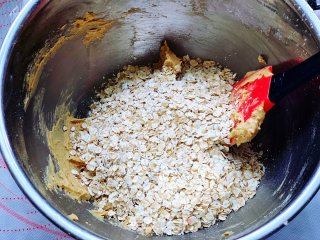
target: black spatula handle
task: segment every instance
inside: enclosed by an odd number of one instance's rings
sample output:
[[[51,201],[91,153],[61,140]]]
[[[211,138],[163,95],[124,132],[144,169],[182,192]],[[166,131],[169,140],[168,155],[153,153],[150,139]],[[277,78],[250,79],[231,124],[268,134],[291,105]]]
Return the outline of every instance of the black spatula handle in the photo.
[[[291,69],[281,73],[273,75],[271,80],[269,94],[269,98],[272,102],[276,103],[284,97],[289,93],[301,85],[311,80],[320,74],[320,51],[318,53],[307,59]]]
[[[320,5],[319,0],[308,0],[309,5],[314,9],[312,10],[319,10],[320,9]]]

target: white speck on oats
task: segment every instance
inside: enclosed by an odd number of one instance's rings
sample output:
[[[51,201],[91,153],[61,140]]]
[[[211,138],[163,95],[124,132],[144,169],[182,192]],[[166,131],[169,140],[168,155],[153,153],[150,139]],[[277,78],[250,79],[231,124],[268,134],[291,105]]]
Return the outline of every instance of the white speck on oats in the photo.
[[[79,175],[79,173],[76,169],[72,169],[71,172],[73,175]]]

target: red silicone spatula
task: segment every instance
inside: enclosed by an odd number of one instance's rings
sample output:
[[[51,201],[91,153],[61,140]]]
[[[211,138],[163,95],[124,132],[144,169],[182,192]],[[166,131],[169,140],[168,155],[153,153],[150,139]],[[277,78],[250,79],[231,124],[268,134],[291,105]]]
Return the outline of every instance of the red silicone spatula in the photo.
[[[278,102],[289,93],[304,83],[309,81],[320,74],[320,52],[298,64],[294,67],[281,73],[273,74],[273,67],[269,66],[254,72],[250,72],[233,86],[232,97],[232,103],[235,110],[233,115],[234,125],[230,135],[231,143],[239,145],[252,140],[260,129],[266,113]]]

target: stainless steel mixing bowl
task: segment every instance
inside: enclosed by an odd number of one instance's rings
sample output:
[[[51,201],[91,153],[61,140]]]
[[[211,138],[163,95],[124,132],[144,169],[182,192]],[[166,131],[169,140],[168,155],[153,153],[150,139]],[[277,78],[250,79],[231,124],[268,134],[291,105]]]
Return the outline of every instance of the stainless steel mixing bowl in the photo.
[[[257,56],[262,53],[267,55],[269,64],[275,65],[291,59],[306,58],[319,50],[320,40],[320,23],[304,0],[161,0],[138,0],[124,1],[112,0],[44,1],[30,0],[13,25],[4,43],[0,56],[1,105],[0,139],[2,153],[16,181],[34,204],[55,223],[69,233],[83,239],[147,239],[147,238],[98,220],[85,210],[90,204],[75,202],[63,194],[49,191],[45,184],[45,171],[50,153],[48,149],[46,136],[41,125],[50,129],[56,120],[55,110],[62,104],[66,104],[68,110],[79,115],[84,114],[90,101],[88,96],[92,95],[92,88],[101,84],[103,77],[116,73],[125,63],[138,64],[156,62],[160,44],[165,38],[179,55],[187,54],[207,59],[214,59],[227,66],[242,76],[245,72],[259,67]],[[320,134],[320,98],[319,83],[315,81],[291,94],[269,113],[261,132],[254,142],[257,148],[264,150],[264,163],[267,171],[255,198],[249,201],[245,207],[230,216],[226,221],[195,233],[172,237],[164,236],[156,239],[220,239],[225,230],[235,233],[229,238],[256,239],[264,237],[292,219],[310,199],[319,187],[320,181],[319,158],[320,142],[318,138]],[[100,13],[107,19],[115,19],[132,8],[141,9],[128,15],[110,30],[103,39],[87,48],[82,44],[80,38],[76,38],[62,46],[45,66],[35,93],[25,111],[23,107],[23,101],[26,94],[23,84],[25,74],[37,51],[43,47],[47,39],[55,39],[60,33],[59,28],[88,11]],[[79,222],[72,222],[65,216],[73,212],[79,216]]]

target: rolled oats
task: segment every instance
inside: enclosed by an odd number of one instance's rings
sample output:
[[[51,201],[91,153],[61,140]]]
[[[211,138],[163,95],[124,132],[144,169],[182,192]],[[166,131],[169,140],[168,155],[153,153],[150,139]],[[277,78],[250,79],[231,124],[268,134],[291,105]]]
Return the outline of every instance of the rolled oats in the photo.
[[[179,79],[175,72],[165,66],[162,70],[146,67],[126,66],[122,72],[117,74],[115,85],[106,87],[98,94],[99,100],[93,103],[88,117],[78,130],[72,126],[70,130],[70,140],[73,150],[69,153],[84,162],[87,168],[72,169],[72,174],[80,179],[87,188],[97,208],[106,219],[116,219],[122,227],[147,235],[180,234],[196,231],[201,228],[211,226],[217,221],[223,221],[231,211],[237,211],[249,199],[253,197],[264,173],[264,167],[257,161],[257,155],[245,146],[241,147],[234,153],[228,149],[230,131],[233,125],[229,100],[235,75],[228,69],[222,69],[215,61],[203,61],[185,56],[182,60],[182,68]]]

